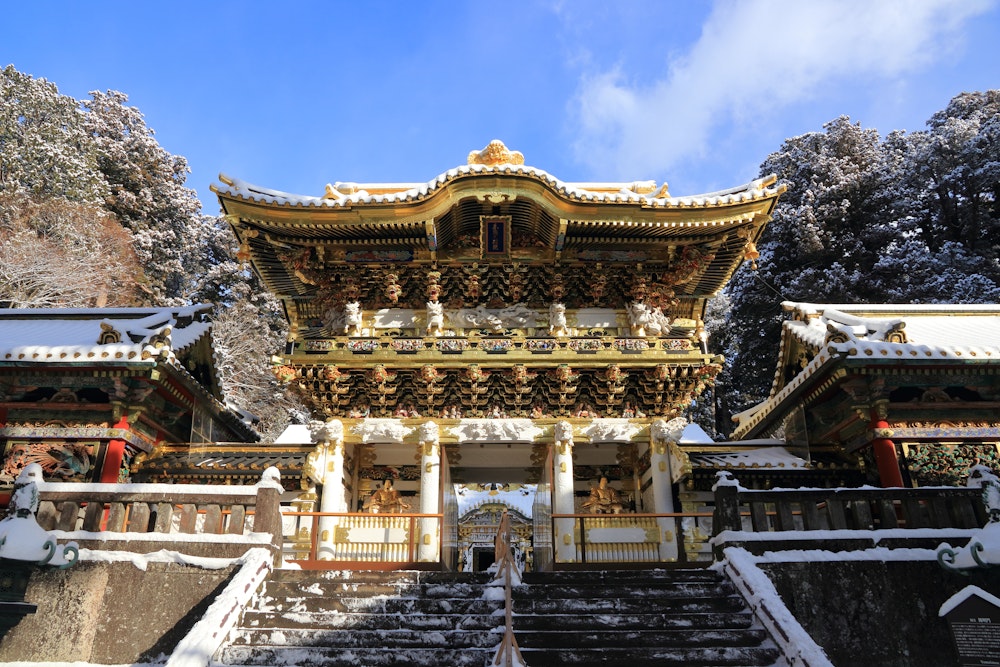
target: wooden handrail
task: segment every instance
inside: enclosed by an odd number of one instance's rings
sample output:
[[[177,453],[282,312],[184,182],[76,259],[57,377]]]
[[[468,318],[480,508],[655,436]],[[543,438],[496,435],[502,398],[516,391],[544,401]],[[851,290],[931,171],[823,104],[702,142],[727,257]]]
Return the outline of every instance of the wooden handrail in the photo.
[[[716,510],[713,530],[716,534],[724,530],[762,532],[797,530],[819,530],[897,528],[955,528],[966,529],[980,527],[986,520],[980,489],[964,487],[794,489],[772,490],[748,490],[730,485],[719,485],[716,490]],[[750,528],[743,525],[742,517],[751,516]]]
[[[195,534],[219,534],[242,535],[246,532],[245,519],[252,515],[252,532],[268,534],[275,554],[281,549],[280,485],[269,481],[251,486],[220,486],[167,484],[118,484],[114,485],[46,482],[39,484],[39,524],[46,530],[81,531],[100,534],[86,539],[107,540],[120,533]]]

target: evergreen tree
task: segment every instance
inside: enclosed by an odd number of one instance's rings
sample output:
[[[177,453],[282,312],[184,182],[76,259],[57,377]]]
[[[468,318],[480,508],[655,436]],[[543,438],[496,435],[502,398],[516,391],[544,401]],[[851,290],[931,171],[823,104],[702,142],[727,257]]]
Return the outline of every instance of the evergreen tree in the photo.
[[[928,130],[909,134],[894,131],[882,141],[877,133],[843,117],[826,124],[823,131],[789,139],[762,164],[761,174],[776,173],[790,188],[781,199],[759,245],[759,271],[743,265],[727,289],[733,306],[716,334],[712,349],[727,355],[727,367],[719,377],[723,411],[738,412],[765,399],[771,387],[782,318],[780,304],[784,300],[823,303],[970,303],[1000,301],[1000,91],[962,94],[928,121]]]
[[[0,193],[8,195],[26,194],[34,196],[57,197],[88,203],[101,203],[106,193],[105,183],[98,168],[96,148],[86,132],[84,111],[77,100],[59,93],[57,87],[48,81],[18,72],[11,64],[0,71]]]
[[[53,84],[19,72],[9,65],[0,78],[0,307],[30,307],[132,305],[181,305],[204,302],[216,304],[215,336],[221,384],[234,406],[261,416],[261,427],[267,435],[276,435],[290,418],[301,418],[302,406],[277,384],[270,370],[270,355],[279,350],[285,330],[279,307],[249,271],[237,264],[233,234],[222,218],[202,215],[195,193],[184,185],[188,172],[187,162],[160,146],[140,111],[128,105],[128,96],[116,91],[90,92],[90,99],[82,102],[60,94]]]
[[[766,397],[772,381],[775,351],[780,334],[782,300],[832,303],[870,300],[866,277],[879,256],[872,246],[878,245],[886,230],[873,222],[873,203],[885,177],[879,134],[841,117],[827,124],[824,132],[811,133],[787,140],[779,151],[767,157],[761,173],[775,173],[788,186],[758,246],[760,254],[756,271],[745,265],[735,276],[728,290],[732,303],[723,330],[728,332],[717,350],[727,355],[727,369],[722,378],[726,408],[735,414]]]
[[[91,91],[91,98],[82,104],[87,111],[85,125],[96,147],[99,167],[108,188],[105,205],[133,235],[135,246],[150,282],[145,287],[155,303],[177,305],[189,302],[196,291],[198,274],[193,270],[200,262],[201,241],[208,232],[195,192],[184,185],[188,169],[185,158],[172,155],[160,146],[138,109],[127,105],[127,96],[117,91]]]

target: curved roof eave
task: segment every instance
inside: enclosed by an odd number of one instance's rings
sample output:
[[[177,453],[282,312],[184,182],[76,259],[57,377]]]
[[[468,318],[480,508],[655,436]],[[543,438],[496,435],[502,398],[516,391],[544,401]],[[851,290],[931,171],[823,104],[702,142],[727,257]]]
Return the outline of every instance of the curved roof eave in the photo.
[[[837,366],[843,362],[846,352],[837,345],[830,345],[822,350],[787,384],[763,402],[733,416],[739,421],[731,436],[733,440],[745,440],[759,437],[778,420],[782,419],[800,395],[815,386],[818,378],[825,377]]]
[[[221,185],[211,185],[227,213],[236,213],[245,206],[251,207],[238,212],[248,213],[252,210],[304,214],[307,219],[317,212],[321,218],[341,218],[350,211],[361,219],[365,210],[378,211],[384,216],[386,209],[395,210],[395,222],[407,215],[399,209],[409,210],[423,218],[428,217],[427,204],[440,199],[444,208],[450,207],[458,198],[480,192],[498,191],[501,195],[508,194],[511,187],[516,187],[518,194],[535,195],[556,210],[571,216],[575,213],[591,219],[600,218],[595,212],[595,204],[603,211],[610,205],[642,214],[641,217],[672,217],[678,215],[711,218],[719,212],[753,208],[769,214],[774,202],[787,188],[771,176],[723,191],[686,197],[658,196],[664,188],[649,195],[630,190],[629,186],[638,188],[638,184],[623,184],[618,192],[607,192],[609,184],[565,183],[543,171],[518,165],[487,166],[467,165],[449,171],[426,183],[396,191],[372,195],[361,186],[347,195],[331,185],[327,187],[327,195],[322,197],[298,195],[263,188],[220,174]],[[587,185],[600,189],[588,190]]]

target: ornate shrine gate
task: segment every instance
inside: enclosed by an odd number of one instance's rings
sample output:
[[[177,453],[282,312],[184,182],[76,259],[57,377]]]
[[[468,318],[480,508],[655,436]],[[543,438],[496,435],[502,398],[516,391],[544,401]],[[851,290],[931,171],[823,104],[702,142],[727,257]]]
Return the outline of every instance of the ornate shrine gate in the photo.
[[[305,476],[313,485],[297,502],[302,510],[321,510],[329,515],[297,529],[306,538],[318,537],[317,557],[367,561],[405,557],[420,562],[457,561],[458,538],[455,484],[538,483],[543,492],[537,508],[553,522],[534,531],[535,562],[662,561],[677,557],[677,528],[662,515],[675,511],[672,485],[683,473],[675,447],[678,418],[719,373],[722,359],[707,354],[702,320],[707,300],[721,289],[742,261],[758,257],[755,245],[783,189],[771,178],[709,195],[677,198],[656,183],[566,183],[523,163],[523,156],[497,141],[469,155],[468,162],[426,183],[329,185],[321,198],[269,191],[224,177],[214,189],[240,245],[240,255],[283,303],[291,333],[275,373],[302,393],[318,420]],[[352,517],[389,477],[401,499],[392,518]],[[614,496],[606,505],[594,504],[589,487]],[[392,550],[372,541],[378,534],[396,536]],[[540,555],[538,545],[551,537],[552,555]]]

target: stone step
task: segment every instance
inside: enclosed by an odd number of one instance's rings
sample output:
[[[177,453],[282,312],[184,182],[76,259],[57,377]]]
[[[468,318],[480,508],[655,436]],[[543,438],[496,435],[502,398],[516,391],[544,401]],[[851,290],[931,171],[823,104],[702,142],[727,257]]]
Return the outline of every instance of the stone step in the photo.
[[[269,647],[227,646],[221,656],[223,664],[234,666],[359,667],[486,667],[495,654],[495,649],[388,649],[382,648],[362,649],[279,647]]]
[[[503,607],[503,601],[485,600],[478,594],[465,599],[455,598],[437,598],[359,597],[321,598],[289,598],[275,597],[265,594],[257,602],[254,610],[267,613],[289,613],[302,614],[335,612],[340,613],[433,614],[488,614],[497,609]]]
[[[646,597],[598,598],[546,598],[541,595],[537,597],[520,596],[513,599],[513,608],[516,613],[530,614],[559,613],[584,613],[591,612],[637,614],[659,613],[666,614],[680,614],[741,611],[746,608],[744,599],[735,594],[720,596],[707,596],[683,598]]]
[[[721,581],[725,578],[717,571],[706,568],[672,568],[670,569],[634,570],[561,571],[545,572],[526,572],[522,574],[522,581],[527,584],[563,583],[567,582],[590,583],[598,582],[607,583],[625,582],[631,585],[637,582],[694,582],[699,581],[708,582]]]
[[[273,629],[238,632],[232,641],[232,646],[283,647],[312,647],[352,649],[377,647],[391,649],[414,648],[475,648],[479,649],[496,648],[503,636],[503,627],[495,627],[487,630],[463,631],[449,631],[406,629],[297,630],[289,629]]]
[[[555,613],[533,614],[516,614],[513,618],[515,632],[552,630],[566,632],[582,629],[661,629],[665,630],[680,629],[692,629],[700,631],[727,630],[743,630],[751,627],[754,622],[752,615],[747,612],[691,614],[636,614],[598,613],[586,614],[567,614]]]
[[[273,571],[269,581],[274,582],[302,583],[309,584],[320,582],[376,583],[381,584],[406,583],[412,584],[421,583],[473,583],[484,584],[491,579],[493,575],[483,572],[472,573],[413,570],[360,570],[356,571],[338,570],[300,570],[282,569]]]
[[[609,630],[600,625],[588,625],[586,631],[529,631],[514,626],[515,636],[520,648],[559,648],[572,649],[616,647],[641,648],[652,648],[661,647],[682,648],[757,647],[768,638],[763,629],[726,629],[716,630],[694,629],[679,630],[639,629],[633,628],[617,630]]]
[[[611,586],[599,583],[571,584],[522,585],[513,587],[512,591],[515,598],[530,597],[542,597],[552,599],[567,599],[578,598],[595,599],[648,598],[658,600],[677,598],[704,597],[715,597],[735,594],[735,589],[729,581],[718,582],[687,582],[652,585],[643,583],[632,586]]]
[[[532,667],[559,667],[567,664],[576,667],[619,666],[644,667],[766,667],[774,664],[779,657],[779,651],[771,646],[756,647],[678,648],[607,648],[582,651],[564,649],[534,649],[521,647],[521,654],[526,664]]]
[[[474,582],[426,582],[422,583],[404,582],[389,583],[334,581],[277,581],[268,583],[265,590],[265,595],[276,598],[339,598],[344,596],[359,597],[389,596],[400,598],[458,598],[479,597],[485,584]]]
[[[484,573],[287,571],[276,571],[251,609],[247,610],[217,660],[225,665],[296,665],[302,667],[381,666],[486,667],[491,662],[503,631],[503,601],[486,598],[484,585],[492,578]],[[717,572],[699,567],[645,571],[525,573],[524,585],[514,587],[514,632],[526,661],[532,667],[570,665],[577,667],[624,665],[631,667],[707,666],[760,667],[772,665],[780,656],[729,581]]]
[[[350,629],[357,628],[390,630],[406,628],[425,631],[470,630],[487,631],[501,624],[503,619],[501,614],[436,613],[410,612],[366,613],[347,613],[330,610],[310,613],[274,613],[253,611],[245,612],[241,626],[246,630],[270,629],[297,630]]]

